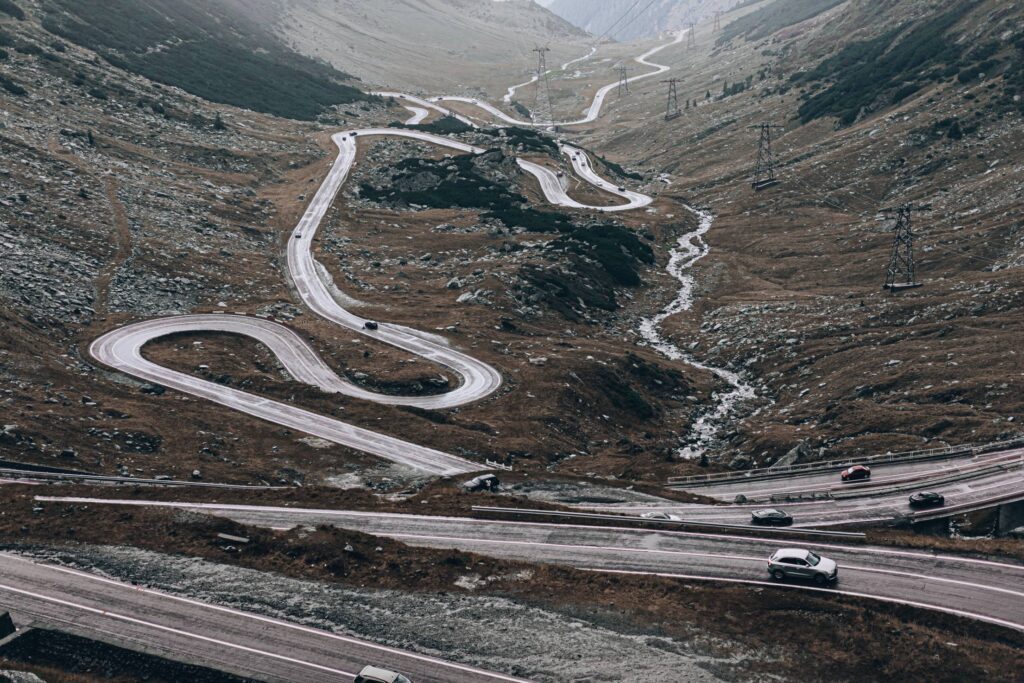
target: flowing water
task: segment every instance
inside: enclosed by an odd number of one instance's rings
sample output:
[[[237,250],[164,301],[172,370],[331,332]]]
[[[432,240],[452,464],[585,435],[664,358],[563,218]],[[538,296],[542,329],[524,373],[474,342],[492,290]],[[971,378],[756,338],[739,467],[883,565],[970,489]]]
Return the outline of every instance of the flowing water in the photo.
[[[660,329],[661,323],[671,316],[690,310],[694,301],[694,277],[691,271],[694,264],[708,254],[709,248],[703,237],[712,227],[714,216],[708,211],[687,207],[699,219],[698,228],[680,237],[671,251],[667,271],[680,282],[676,298],[656,315],[643,319],[639,326],[639,331],[648,344],[670,359],[681,361],[691,366],[712,373],[729,384],[730,390],[726,392],[716,392],[713,396],[715,407],[699,417],[684,440],[685,444],[678,452],[679,456],[686,459],[696,458],[703,454],[727,422],[733,419],[742,403],[756,398],[756,390],[735,372],[703,363],[662,336]]]

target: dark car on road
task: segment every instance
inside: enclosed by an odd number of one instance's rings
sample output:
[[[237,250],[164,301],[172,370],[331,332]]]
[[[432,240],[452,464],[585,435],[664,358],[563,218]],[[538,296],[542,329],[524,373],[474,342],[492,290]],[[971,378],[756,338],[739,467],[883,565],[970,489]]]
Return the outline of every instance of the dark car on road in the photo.
[[[781,510],[772,508],[770,509],[763,509],[752,512],[752,524],[770,526],[787,526],[792,524],[793,520],[792,516]]]
[[[364,328],[370,330],[377,330],[379,326],[377,322],[371,321],[364,321]]]
[[[864,465],[854,465],[844,470],[841,475],[841,480],[844,482],[857,481],[865,481],[870,479],[871,475],[871,471],[869,467]]]
[[[910,507],[917,508],[923,508],[943,506],[945,502],[944,498],[941,494],[934,492],[920,492],[910,495],[909,500]]]
[[[835,582],[838,578],[838,566],[834,561],[802,548],[783,548],[775,552],[768,560],[767,570],[774,579],[779,580],[790,578],[810,579],[820,586]]]

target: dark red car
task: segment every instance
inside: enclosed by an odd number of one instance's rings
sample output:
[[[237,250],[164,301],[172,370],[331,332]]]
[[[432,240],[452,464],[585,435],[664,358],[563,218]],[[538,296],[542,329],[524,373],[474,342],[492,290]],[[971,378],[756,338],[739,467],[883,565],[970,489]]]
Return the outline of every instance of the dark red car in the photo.
[[[847,482],[865,480],[869,480],[871,475],[871,471],[869,467],[862,465],[856,465],[848,468],[841,473],[841,478],[843,482]]]

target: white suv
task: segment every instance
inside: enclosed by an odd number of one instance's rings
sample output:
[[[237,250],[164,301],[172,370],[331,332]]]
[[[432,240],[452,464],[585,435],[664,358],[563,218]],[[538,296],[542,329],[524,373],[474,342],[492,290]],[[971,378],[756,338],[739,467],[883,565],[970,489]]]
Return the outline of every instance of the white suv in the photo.
[[[354,683],[412,683],[409,679],[401,674],[372,666],[365,666],[356,677]]]
[[[785,548],[776,551],[768,560],[767,570],[775,580],[782,580],[790,577],[812,579],[819,585],[825,585],[834,582],[838,579],[838,566],[834,561],[802,548]]]

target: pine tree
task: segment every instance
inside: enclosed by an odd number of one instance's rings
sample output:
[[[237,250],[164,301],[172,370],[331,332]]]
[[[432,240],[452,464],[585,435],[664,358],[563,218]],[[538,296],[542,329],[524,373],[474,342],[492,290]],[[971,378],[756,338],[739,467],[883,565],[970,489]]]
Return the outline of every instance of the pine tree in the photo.
[[[87,139],[89,146],[93,147],[95,146],[95,142],[94,138],[93,133],[90,129],[87,133]]]
[[[217,112],[214,119],[213,126],[214,130],[221,131],[226,129],[226,126],[223,121],[219,112]]]

